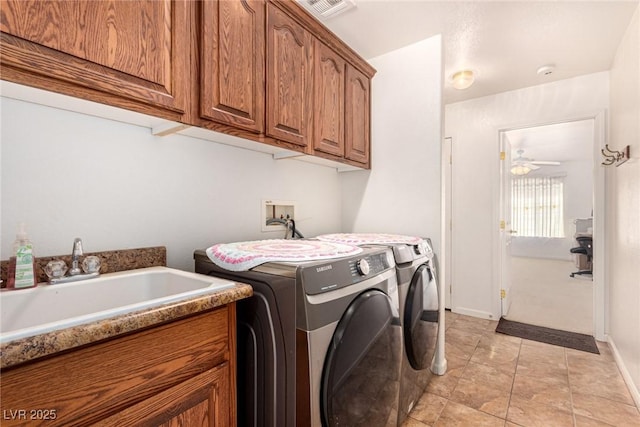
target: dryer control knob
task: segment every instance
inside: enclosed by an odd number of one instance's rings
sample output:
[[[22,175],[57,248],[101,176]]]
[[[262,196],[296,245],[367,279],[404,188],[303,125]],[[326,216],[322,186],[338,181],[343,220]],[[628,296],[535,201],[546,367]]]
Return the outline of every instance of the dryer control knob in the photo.
[[[365,259],[360,259],[356,265],[359,273],[364,276],[370,273],[370,266],[367,260]]]

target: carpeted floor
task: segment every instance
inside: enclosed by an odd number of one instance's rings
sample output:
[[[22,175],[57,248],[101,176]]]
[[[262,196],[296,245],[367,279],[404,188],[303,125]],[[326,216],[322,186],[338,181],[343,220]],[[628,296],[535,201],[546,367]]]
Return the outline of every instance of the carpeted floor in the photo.
[[[508,320],[578,333],[593,335],[594,331],[593,304],[593,282],[586,276],[570,278],[569,274],[577,269],[574,263],[567,261],[516,257],[512,257],[512,265],[511,286],[509,292],[511,304],[505,316]]]
[[[570,332],[522,323],[518,322],[510,321],[504,318],[501,318],[496,328],[496,332],[526,339],[574,349],[597,354],[600,354],[597,346],[594,337],[584,334]]]

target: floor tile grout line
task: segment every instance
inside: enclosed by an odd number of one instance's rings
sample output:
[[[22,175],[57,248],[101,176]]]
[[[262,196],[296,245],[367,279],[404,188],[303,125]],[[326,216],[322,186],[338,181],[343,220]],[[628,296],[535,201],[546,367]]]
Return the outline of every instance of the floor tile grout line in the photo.
[[[507,424],[506,423],[509,419],[509,411],[514,388],[515,384],[515,381],[518,369],[519,361],[522,348],[523,339],[520,339],[520,342],[518,350],[518,355],[516,358],[515,370],[513,376],[509,397],[507,405],[507,410],[505,414],[505,425]]]
[[[566,347],[563,350],[564,359],[567,372],[567,382],[569,390],[569,396],[571,408],[571,413],[574,426],[577,426],[577,422],[576,417],[573,397],[573,393],[571,385],[571,378],[569,366],[569,359]]]

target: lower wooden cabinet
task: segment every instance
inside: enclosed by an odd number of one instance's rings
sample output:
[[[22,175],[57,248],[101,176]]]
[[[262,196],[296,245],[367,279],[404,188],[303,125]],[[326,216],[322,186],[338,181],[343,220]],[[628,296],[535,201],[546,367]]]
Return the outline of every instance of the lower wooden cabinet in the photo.
[[[0,388],[1,426],[15,426],[127,426],[140,425],[230,427],[236,425],[235,368],[235,302],[226,306],[135,333],[90,345],[58,355],[2,370]]]
[[[187,426],[192,427],[208,427],[212,426],[227,427],[232,427],[229,411],[229,367],[227,363],[217,367],[169,389],[153,397],[139,403],[95,424],[97,426],[105,427],[110,426],[117,427],[139,425],[147,425],[171,427]]]

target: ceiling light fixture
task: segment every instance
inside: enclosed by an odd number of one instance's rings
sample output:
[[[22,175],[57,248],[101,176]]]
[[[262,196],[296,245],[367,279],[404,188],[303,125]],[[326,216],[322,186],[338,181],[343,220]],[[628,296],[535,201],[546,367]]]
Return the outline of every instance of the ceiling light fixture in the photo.
[[[537,74],[541,76],[547,76],[552,74],[555,70],[555,65],[551,64],[550,64],[542,66],[537,69]]]
[[[522,165],[516,165],[510,169],[510,173],[513,175],[520,176],[525,175],[531,172],[532,169],[526,166]]]
[[[474,82],[474,72],[471,70],[462,70],[453,74],[451,78],[453,87],[460,90],[466,89],[470,87]]]

